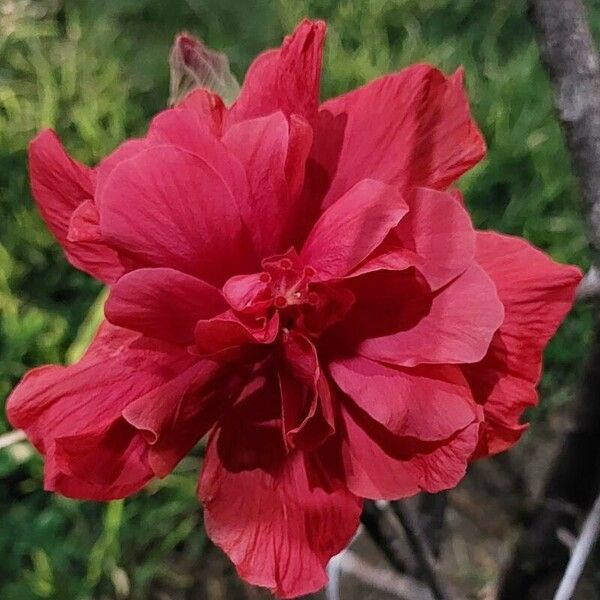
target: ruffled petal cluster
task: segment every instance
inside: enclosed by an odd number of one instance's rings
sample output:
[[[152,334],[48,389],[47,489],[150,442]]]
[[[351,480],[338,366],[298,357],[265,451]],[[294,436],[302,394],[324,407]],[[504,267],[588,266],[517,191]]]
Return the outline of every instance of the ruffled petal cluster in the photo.
[[[476,232],[453,183],[485,155],[484,141],[471,116],[460,70],[449,78],[428,65],[413,66],[321,104],[319,98],[324,23],[304,21],[280,48],[262,53],[250,67],[238,99],[230,108],[206,89],[195,90],[176,107],[155,116],[144,138],[127,141],[92,170],[68,157],[53,131],[43,131],[30,145],[30,171],[33,193],[45,220],[73,265],[111,286],[104,323],[84,358],[70,367],[44,366],[27,374],[8,400],[8,416],[45,456],[45,488],[74,498],[113,499],[134,493],[153,477],[164,477],[205,434],[210,434],[198,490],[209,536],[227,552],[243,578],[289,598],[323,587],[327,560],[347,544],[358,526],[362,498],[393,499],[455,487],[471,460],[510,448],[523,433],[522,412],[535,403],[543,349],[570,308],[581,271],[555,262],[523,240],[491,232]]]

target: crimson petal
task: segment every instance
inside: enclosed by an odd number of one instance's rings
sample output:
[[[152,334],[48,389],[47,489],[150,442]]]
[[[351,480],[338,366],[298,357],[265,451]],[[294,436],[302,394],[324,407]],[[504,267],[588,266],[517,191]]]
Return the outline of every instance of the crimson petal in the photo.
[[[227,305],[220,291],[212,285],[185,273],[170,268],[145,268],[133,271],[125,275],[113,286],[105,308],[106,317],[111,323],[137,331],[151,337],[155,337],[186,346],[194,341],[194,329],[198,320],[210,318],[224,311]]]
[[[543,350],[572,306],[576,288],[581,278],[581,271],[576,267],[558,264],[524,240],[491,232],[479,232],[477,236],[477,259],[494,282],[505,308],[505,319],[492,341],[488,352],[481,362],[463,367],[477,401],[483,405],[485,422],[478,452],[480,456],[498,453],[512,446],[520,437],[526,427],[519,422],[523,411],[537,402],[536,386],[541,374]]]
[[[334,432],[334,419],[332,401],[328,384],[320,368],[316,348],[308,338],[294,331],[285,332],[282,341],[282,363],[279,370],[279,383],[281,392],[283,433],[287,444],[291,447],[306,449],[317,447],[330,435]]]
[[[390,231],[408,211],[408,207],[394,188],[375,180],[366,179],[358,183],[324,213],[314,226],[305,243],[301,253],[301,259],[317,271],[316,280],[324,280],[342,277],[348,273],[381,244]]]
[[[290,598],[313,592],[323,587],[327,580],[325,567],[329,559],[345,547],[357,529],[361,510],[361,501],[346,490],[327,491],[313,485],[313,479],[302,453],[296,452],[288,455],[270,446],[268,450],[275,464],[270,471],[259,468],[234,472],[225,467],[217,451],[219,433],[209,442],[198,492],[204,507],[204,522],[209,537],[226,552],[235,565],[239,575],[252,584],[268,587],[281,598]]]
[[[232,348],[249,344],[269,344],[274,341],[279,331],[279,315],[277,311],[271,318],[249,319],[243,321],[232,311],[227,311],[210,319],[202,319],[197,322],[195,329],[195,348],[202,355],[212,355]]]
[[[121,414],[128,405],[140,397],[172,380],[181,370],[189,367],[197,359],[171,345],[142,339],[139,334],[104,323],[89,349],[79,362],[69,367],[47,366],[30,371],[12,393],[7,402],[7,414],[12,425],[24,429],[32,443],[47,457],[46,482],[53,489],[72,496],[96,499],[105,499],[136,491],[152,474],[140,441],[133,440],[137,432],[123,421]],[[102,458],[101,469],[93,476],[86,467],[96,454]],[[107,470],[113,452],[122,451],[118,468]]]
[[[285,38],[281,48],[269,50],[261,54],[249,67],[239,97],[226,116],[225,121],[227,127],[239,121],[267,115],[280,110],[287,116],[295,113],[307,119],[310,124],[315,118],[319,101],[322,54],[326,28],[325,22],[305,20],[297,26],[293,34]]]
[[[55,133],[49,129],[40,133],[29,145],[29,168],[32,192],[44,220],[63,248],[70,263],[81,270],[106,283],[112,283],[124,271],[116,253],[100,240],[84,241],[69,239],[69,230],[71,217],[81,204],[92,201],[94,194],[94,174],[90,169],[68,156]]]
[[[243,217],[253,235],[254,242],[258,255],[263,257],[271,255],[283,249],[290,237],[290,223],[294,204],[288,186],[286,171],[290,133],[288,122],[281,111],[268,116],[239,122],[230,127],[223,137],[223,142],[245,167],[250,187],[250,192],[247,204],[242,206]]]
[[[199,156],[172,146],[154,146],[119,164],[110,175],[99,203],[101,229],[104,238],[136,267],[170,267],[219,285],[231,274],[253,268],[252,253],[247,243],[246,234],[235,193],[241,191],[230,187],[233,182],[226,180],[226,170],[218,172]]]
[[[441,363],[456,364],[477,362],[485,355],[495,332],[503,321],[504,312],[493,282],[481,267],[474,263],[461,276],[433,295],[429,312],[412,325],[403,330],[365,339],[359,344],[358,353],[372,359],[404,366]],[[392,310],[393,303],[411,304],[410,296],[398,299],[391,295],[387,310]],[[366,304],[363,311],[368,309]]]
[[[431,441],[447,439],[472,423],[478,416],[469,386],[459,367],[448,365],[425,365],[415,368],[405,368],[386,365],[361,357],[338,358],[327,367],[338,385],[361,409],[395,435],[411,437],[423,441]]]
[[[422,491],[433,493],[454,487],[464,476],[468,462],[477,444],[479,424],[476,420],[448,439],[425,443],[409,437],[394,436],[355,405],[351,400],[346,399],[341,411],[344,430],[341,450],[345,471],[345,478],[349,490],[359,496],[367,498],[392,500],[410,496]]]
[[[331,182],[323,203],[325,207],[336,201],[358,181],[366,177],[375,178],[405,190],[415,186],[444,189],[480,160],[485,155],[485,143],[470,114],[468,102],[463,89],[463,74],[461,69],[448,79],[439,71],[427,65],[415,65],[395,74],[380,78],[358,89],[324,103],[320,110],[316,136],[317,143],[325,143],[329,149],[325,153],[315,146],[313,153],[315,160],[322,162],[321,156],[338,156],[333,164],[323,164]],[[333,140],[339,140],[339,149],[329,148]]]

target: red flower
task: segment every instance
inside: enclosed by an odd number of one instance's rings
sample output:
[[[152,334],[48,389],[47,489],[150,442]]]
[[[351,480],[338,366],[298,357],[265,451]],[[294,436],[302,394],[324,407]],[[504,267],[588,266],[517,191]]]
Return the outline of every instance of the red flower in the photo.
[[[46,457],[45,487],[68,496],[106,500],[134,493],[153,477],[165,477],[204,434],[211,432],[199,486],[208,535],[228,553],[242,577],[288,598],[323,586],[327,560],[346,545],[357,527],[362,498],[401,498],[424,490],[435,492],[458,484],[471,458],[499,452],[513,445],[526,427],[518,421],[524,409],[535,402],[543,348],[571,306],[580,270],[557,264],[523,240],[491,232],[475,232],[458,194],[446,188],[484,156],[484,142],[470,115],[460,71],[448,79],[432,67],[420,64],[318,105],[324,23],[304,21],[280,49],[264,52],[250,67],[239,100],[229,109],[206,89],[193,92],[177,107],[156,116],[145,138],[126,142],[92,170],[67,157],[54,133],[43,131],[30,146],[32,189],[43,216],[74,265],[112,286],[104,324],[84,358],[71,367],[45,366],[28,373],[9,399],[8,415]]]

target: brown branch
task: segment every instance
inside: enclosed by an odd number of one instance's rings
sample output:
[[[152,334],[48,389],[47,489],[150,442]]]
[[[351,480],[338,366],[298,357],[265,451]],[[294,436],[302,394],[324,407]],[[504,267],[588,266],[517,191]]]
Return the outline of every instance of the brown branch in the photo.
[[[579,181],[582,193],[584,212],[589,240],[593,249],[595,266],[589,271],[579,287],[577,298],[584,301],[600,297],[600,61],[588,24],[584,5],[581,0],[529,0],[531,21],[534,27],[540,50],[541,57],[553,87],[555,104],[564,133],[573,169]]]
[[[394,531],[390,530],[383,514],[373,501],[367,500],[364,504],[361,521],[365,529],[375,544],[385,556],[389,563],[397,572],[404,573],[411,573],[415,571],[414,561],[411,562],[411,558],[405,550],[404,542],[405,536],[397,537]]]
[[[419,574],[428,585],[435,600],[452,600],[453,596],[438,570],[437,563],[432,553],[427,540],[420,527],[417,516],[413,514],[405,504],[401,502],[394,503],[394,509],[388,502],[382,501],[373,502],[369,500],[365,505],[362,518],[363,524],[375,543],[384,553],[394,568],[401,572],[415,572]],[[417,564],[417,569],[407,569],[406,560],[399,545],[402,540],[407,540]]]
[[[590,508],[600,486],[600,403],[597,398],[600,387],[600,318],[596,326],[596,333],[578,396],[573,406],[571,424],[562,447],[551,467],[541,502],[533,513],[531,521],[519,540],[511,564],[502,578],[498,600],[549,598],[569,559],[568,549],[560,542],[559,532],[564,530],[574,533],[579,520]],[[587,277],[579,291],[579,298],[595,296],[594,272],[598,272],[600,249],[600,68],[599,59],[588,24],[582,0],[529,0],[530,18],[539,44],[541,57],[553,87],[555,104],[561,122],[574,171],[579,181],[583,198],[583,209],[590,243],[595,253],[595,270]]]
[[[405,533],[409,543],[414,554],[417,559],[423,579],[427,582],[436,600],[451,600],[452,595],[442,577],[428,540],[422,530],[418,515],[414,513],[410,506],[404,502],[398,501],[390,504],[386,503],[381,503],[383,506],[382,510],[386,511],[392,509],[394,515],[387,515],[391,520],[395,514]]]
[[[438,558],[440,553],[445,514],[448,503],[448,494],[445,490],[434,494],[424,492],[419,495],[419,510],[423,531],[434,556]]]
[[[580,183],[584,202],[584,209],[589,238],[598,258],[600,248],[600,60],[589,27],[583,2],[579,0],[530,0],[530,17],[539,45],[541,57],[553,87],[555,104],[564,132],[571,159],[573,169]]]

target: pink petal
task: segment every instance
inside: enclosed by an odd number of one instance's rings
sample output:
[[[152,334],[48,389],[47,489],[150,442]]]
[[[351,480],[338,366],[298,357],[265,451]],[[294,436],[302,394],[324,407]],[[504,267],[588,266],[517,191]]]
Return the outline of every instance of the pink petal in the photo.
[[[70,219],[67,239],[70,242],[101,242],[102,238],[99,223],[99,213],[93,201],[89,200],[84,200],[73,212]]]
[[[269,256],[289,247],[291,214],[293,206],[286,179],[286,166],[290,136],[290,132],[287,120],[280,111],[268,116],[240,122],[231,126],[223,137],[223,142],[240,161],[244,165],[250,186],[250,195],[247,203],[242,208],[244,220],[248,224],[259,256]]]
[[[217,451],[218,437],[209,444],[199,487],[199,495],[204,506],[205,527],[210,538],[229,555],[241,577],[252,584],[270,588],[278,597],[289,598],[313,592],[323,587],[327,580],[325,567],[329,559],[347,545],[357,528],[362,504],[355,496],[343,489],[330,492],[312,485],[312,476],[301,453],[276,454],[277,467],[270,471],[259,469],[231,472],[221,462]]]
[[[143,439],[135,434],[135,430],[120,418],[104,430],[61,437],[53,440],[51,449],[47,455],[44,472],[44,488],[48,491],[57,492],[65,496],[77,499],[89,499],[105,501],[126,497],[140,490],[154,475],[147,458],[148,449]]]
[[[239,121],[262,116],[281,110],[287,117],[294,112],[311,122],[314,120],[319,102],[322,53],[326,27],[324,22],[303,20],[291,36],[286,37],[280,49],[269,50],[261,54],[251,65],[246,75],[239,98],[231,108],[225,119],[227,127]]]
[[[295,199],[300,195],[305,178],[306,163],[310,153],[314,137],[312,128],[304,118],[296,114],[291,114],[289,120],[289,137],[288,152],[285,169],[288,186],[291,197]]]
[[[366,179],[357,184],[337,202],[324,212],[313,228],[303,248],[301,255],[302,260],[317,270],[317,279],[322,280],[342,277],[348,273],[380,245],[390,231],[408,211],[408,206],[393,188],[378,181]]]
[[[454,487],[464,476],[468,462],[477,444],[479,423],[475,421],[448,439],[432,442],[419,442],[413,438],[394,436],[351,402],[346,400],[341,412],[345,430],[342,446],[342,457],[346,473],[345,478],[349,490],[358,496],[375,499],[397,499],[411,496],[421,491],[433,493]]]
[[[330,146],[333,140],[342,138],[340,147],[323,152],[316,147],[313,154],[329,175],[331,183],[323,204],[328,207],[364,177],[371,177],[396,186],[403,190],[416,186],[444,189],[483,157],[485,152],[485,144],[470,114],[468,102],[463,89],[463,73],[458,70],[450,79],[429,65],[418,65],[374,81],[356,90],[324,103],[320,110],[316,141]],[[338,157],[333,165],[330,159],[333,155]],[[324,155],[329,157],[323,161],[320,157]]]
[[[220,432],[216,443],[219,459],[228,471],[236,472],[259,469],[270,472],[279,468],[282,455],[285,451],[282,425],[280,392],[277,381],[277,374],[273,362],[268,361],[260,366],[256,365],[237,394],[232,394],[232,405],[221,417],[219,423]]]
[[[344,318],[335,328],[327,332],[319,345],[328,348],[328,356],[356,355],[359,347],[366,340],[383,338],[410,330],[429,314],[434,297],[423,277],[413,267],[402,270],[383,270],[367,273],[361,276],[347,279],[344,281],[354,300]]]
[[[263,313],[272,303],[272,294],[270,288],[269,283],[263,280],[262,273],[254,273],[256,274],[232,276],[223,286],[223,295],[232,308],[238,312],[247,312],[251,314],[255,314]]]
[[[279,331],[279,313],[277,312],[271,317],[267,319],[249,319],[243,322],[231,311],[227,311],[210,319],[198,321],[195,328],[195,348],[200,355],[212,355],[232,348],[249,344],[271,344],[275,339]]]
[[[335,431],[332,401],[328,384],[320,369],[316,348],[308,338],[294,331],[289,331],[282,337],[282,359],[279,371],[279,382],[281,393],[283,433],[287,444],[291,447],[307,449],[317,447]]]
[[[170,473],[178,463],[214,425],[221,414],[230,407],[228,388],[235,387],[237,380],[235,373],[214,362],[207,360],[201,360],[164,385],[149,392],[128,405],[123,412],[124,419],[140,433],[149,445],[148,454],[148,463],[156,476],[163,477]]]
[[[209,125],[195,112],[189,109],[178,108],[163,111],[155,116],[150,125],[146,140],[149,146],[160,145],[169,145],[186,151],[197,156],[218,173],[231,191],[242,213],[242,217],[248,227],[253,223],[252,219],[248,219],[248,207],[251,203],[250,192],[245,165],[241,163],[239,159],[210,129]]]
[[[338,358],[327,367],[338,385],[361,409],[391,432],[399,436],[406,436],[425,441],[445,440],[471,424],[477,417],[470,389],[459,367],[447,365],[425,365],[415,368],[407,368],[387,366],[361,357]]]
[[[421,260],[417,267],[433,290],[437,290],[465,271],[473,262],[475,251],[475,233],[470,217],[462,205],[450,194],[418,187],[408,197],[409,212],[393,232],[404,248],[414,252]]]
[[[524,240],[491,232],[479,232],[477,236],[477,259],[495,283],[499,296],[505,307],[505,319],[492,341],[489,351],[481,362],[463,367],[477,401],[483,405],[486,420],[478,455],[494,454],[514,445],[525,428],[519,422],[524,409],[537,403],[536,387],[541,374],[543,350],[572,306],[576,288],[581,278],[581,271],[576,267],[558,264]]]
[[[494,283],[479,266],[473,263],[461,276],[433,295],[428,313],[410,323],[407,316],[405,328],[399,331],[372,336],[359,343],[357,351],[365,357],[404,366],[441,363],[456,364],[477,362],[485,355],[495,332],[501,324],[504,318],[502,305],[498,298]],[[409,293],[395,298],[390,296],[387,306],[383,305],[380,310],[390,312],[399,311],[399,304],[409,305],[402,308],[408,314],[416,312],[424,301],[417,296],[412,301]],[[371,317],[376,328],[378,320],[385,317],[374,311]],[[369,311],[369,303],[365,302],[362,307],[357,303],[358,311]],[[368,322],[368,313],[360,317]],[[398,317],[399,325],[403,314],[399,312]]]
[[[135,266],[170,267],[219,285],[234,273],[254,270],[251,250],[248,245],[235,194],[228,181],[200,157],[171,146],[155,146],[118,165],[111,174],[100,199],[101,230],[104,238]]]
[[[170,145],[198,156],[218,173],[227,184],[240,206],[245,205],[248,201],[248,185],[246,173],[244,167],[237,158],[210,129],[208,124],[195,112],[188,109],[178,108],[163,111],[154,117],[150,125],[147,137],[148,146],[161,145]]]
[[[95,187],[95,203],[97,204],[102,196],[104,188],[109,177],[112,172],[118,165],[126,160],[134,157],[149,147],[148,143],[146,139],[131,139],[126,141],[117,148],[100,162],[94,171]]]
[[[75,497],[84,497],[91,492],[95,499],[107,500],[122,497],[136,491],[154,476],[163,477],[170,473],[178,463],[208,431],[229,404],[223,400],[228,397],[227,384],[231,385],[237,378],[212,361],[199,361],[169,381],[127,404],[120,418],[104,429],[55,439],[55,448],[47,462],[45,482],[47,488]]]
[[[108,320],[115,325],[138,331],[148,336],[187,346],[193,342],[195,325],[198,320],[210,318],[224,311],[227,306],[220,291],[212,285],[194,277],[169,268],[146,268],[133,271],[125,275],[112,287],[110,296],[105,306],[105,313]]]
[[[66,238],[71,215],[81,202],[93,197],[93,189],[91,179],[90,169],[69,157],[53,130],[44,130],[32,141],[29,147],[29,165],[32,190],[44,219],[49,227],[61,242]]]
[[[13,427],[24,429],[32,443],[47,457],[47,485],[70,496],[86,497],[103,499],[107,496],[116,497],[125,489],[125,481],[142,485],[152,473],[138,442],[133,439],[137,432],[121,423],[121,412],[133,401],[168,382],[192,364],[196,359],[170,345],[144,340],[138,334],[104,323],[90,348],[79,362],[69,367],[46,366],[30,371],[12,393],[7,402],[7,414]],[[119,470],[98,472],[94,481],[87,475],[84,481],[79,475],[86,472],[89,462],[95,454],[109,456],[119,447],[123,454]],[[83,447],[90,447],[91,456],[83,453]]]
[[[425,278],[432,290],[437,290],[465,271],[474,260],[475,248],[475,232],[469,216],[464,207],[463,202],[456,197],[456,193],[446,193],[424,188],[414,188],[405,197],[410,210],[381,246],[351,274],[356,275],[379,270],[402,270],[414,266]]]
[[[32,192],[44,220],[63,248],[70,263],[74,266],[107,283],[114,281],[123,271],[116,253],[100,241],[86,242],[72,241],[68,239],[70,220],[74,212],[82,203],[93,200],[94,190],[92,171],[68,156],[55,133],[50,130],[44,130],[32,141],[29,148],[29,168]]]
[[[424,259],[413,251],[403,247],[393,232],[392,232],[376,250],[376,251],[358,266],[349,276],[354,277],[376,271],[402,271],[413,267],[417,269],[422,273],[424,269]]]
[[[226,109],[220,97],[206,89],[200,88],[192,91],[176,106],[179,108],[192,110],[200,117],[201,121],[207,123],[211,131],[217,136],[221,136],[222,123]]]

